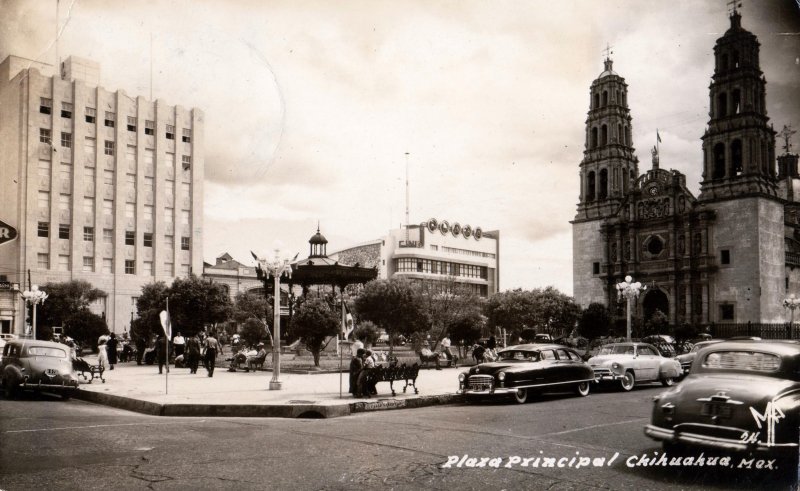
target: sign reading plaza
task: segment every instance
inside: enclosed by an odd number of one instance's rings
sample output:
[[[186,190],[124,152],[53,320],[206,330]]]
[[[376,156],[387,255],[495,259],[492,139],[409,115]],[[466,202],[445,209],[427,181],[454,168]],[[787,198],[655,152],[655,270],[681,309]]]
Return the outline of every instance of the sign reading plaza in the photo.
[[[0,245],[6,242],[16,239],[17,235],[18,235],[17,230],[13,227],[0,220]]]

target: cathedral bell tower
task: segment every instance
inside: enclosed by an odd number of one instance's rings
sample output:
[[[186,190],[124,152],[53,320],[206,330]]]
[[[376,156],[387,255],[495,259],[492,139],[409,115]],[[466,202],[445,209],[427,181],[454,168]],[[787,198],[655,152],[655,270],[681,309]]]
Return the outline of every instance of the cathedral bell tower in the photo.
[[[715,67],[710,88],[710,119],[703,138],[704,167],[699,199],[704,200],[734,199],[746,195],[777,196],[775,164],[775,131],[769,126],[765,100],[766,82],[759,65],[759,43],[755,35],[742,28],[740,14],[735,8],[730,16],[730,27],[714,46]]]
[[[578,210],[575,221],[601,219],[615,214],[623,198],[633,188],[633,183],[638,176],[638,160],[635,156],[631,135],[631,117],[627,102],[627,84],[612,68],[613,61],[606,56],[604,70],[590,86],[590,108],[586,122],[586,131],[584,156],[580,166],[580,179],[581,183]]]
[[[624,79],[613,71],[611,58],[606,55],[604,71],[592,82],[590,90],[590,107],[586,121],[585,151],[580,166],[580,191],[576,217],[572,222],[573,236],[573,285],[575,298],[584,307],[593,302],[606,303],[606,269],[609,263],[608,253],[602,230],[604,223],[618,214],[625,197],[633,191],[634,183],[638,177],[638,160],[635,156],[631,135],[631,117],[627,102],[627,85]]]

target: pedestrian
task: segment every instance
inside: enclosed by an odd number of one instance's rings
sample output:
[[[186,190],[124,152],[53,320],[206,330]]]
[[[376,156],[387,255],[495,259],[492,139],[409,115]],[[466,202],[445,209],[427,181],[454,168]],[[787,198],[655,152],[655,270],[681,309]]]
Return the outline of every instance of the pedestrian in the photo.
[[[204,347],[205,345],[205,352],[204,363],[208,372],[208,377],[213,377],[213,374],[215,366],[215,360],[218,352],[221,352],[221,347],[215,337],[215,333],[212,331],[205,340]]]
[[[144,356],[147,345],[145,338],[141,335],[136,337],[135,346],[136,344],[136,359],[137,365],[142,365],[142,361]]]
[[[354,356],[358,356],[357,354],[358,350],[363,349],[364,349],[364,345],[362,341],[359,339],[355,339],[355,340],[351,346],[351,355]]]
[[[109,338],[105,335],[103,335],[98,338],[98,364],[102,370],[106,370],[108,367],[108,355],[107,351],[106,344]]]
[[[483,363],[485,360],[485,354],[486,350],[483,344],[483,341],[480,341],[472,347],[472,355],[475,360],[477,364]]]
[[[491,350],[495,350],[496,348],[496,340],[495,336],[490,336],[486,344],[486,348]]]
[[[159,374],[163,374],[163,367],[167,364],[167,370],[169,370],[167,363],[167,358],[168,348],[169,347],[165,346],[166,342],[166,337],[161,333],[156,340],[155,345],[156,357],[159,368]]]
[[[357,398],[361,397],[361,393],[358,389],[358,380],[360,373],[363,368],[363,357],[365,353],[365,349],[361,348],[356,351],[355,356],[352,356],[349,371],[349,391],[353,396]]]
[[[198,336],[196,334],[189,337],[186,341],[186,353],[185,357],[191,373],[196,375],[200,358],[201,346]]]
[[[113,370],[114,366],[117,362],[117,353],[118,341],[114,332],[113,331],[110,335],[106,345],[107,356],[110,368],[108,369]]]
[[[178,331],[173,340],[173,344],[176,357],[184,355],[185,349],[185,338]]]

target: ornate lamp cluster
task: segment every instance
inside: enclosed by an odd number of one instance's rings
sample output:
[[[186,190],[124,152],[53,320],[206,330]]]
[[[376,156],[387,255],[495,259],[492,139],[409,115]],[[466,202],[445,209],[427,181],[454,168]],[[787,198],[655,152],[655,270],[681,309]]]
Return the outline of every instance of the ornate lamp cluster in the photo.
[[[31,290],[26,290],[21,294],[25,301],[33,305],[32,334],[33,339],[36,339],[36,323],[37,305],[44,302],[48,297],[48,294],[42,290],[40,290],[38,285],[32,285]]]
[[[625,281],[616,284],[616,289],[619,297],[627,299],[627,330],[626,337],[629,342],[631,338],[631,315],[632,303],[641,293],[647,289],[646,285],[643,285],[639,282],[633,282],[633,278],[629,275],[627,275],[624,280]]]
[[[790,325],[793,325],[794,321],[794,312],[800,305],[800,299],[796,298],[794,294],[790,294],[788,298],[784,299],[783,303],[783,307],[790,310]]]
[[[283,387],[279,379],[280,374],[280,278],[285,275],[287,278],[291,278],[292,273],[292,269],[288,259],[281,258],[279,249],[275,249],[275,255],[273,259],[258,257],[255,253],[251,252],[254,258],[257,262],[257,273],[258,277],[266,282],[271,275],[274,282],[273,307],[273,375],[269,385],[269,390],[279,390]]]

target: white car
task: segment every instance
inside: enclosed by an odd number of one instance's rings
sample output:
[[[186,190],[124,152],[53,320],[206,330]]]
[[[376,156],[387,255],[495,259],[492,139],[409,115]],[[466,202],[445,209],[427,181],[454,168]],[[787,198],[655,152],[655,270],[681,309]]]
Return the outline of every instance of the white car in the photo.
[[[636,383],[645,382],[660,382],[665,386],[672,386],[682,373],[680,362],[676,359],[663,357],[654,346],[646,343],[626,342],[609,344],[602,347],[596,356],[591,358],[587,361],[594,371],[595,381],[599,383],[610,382],[619,382],[621,388],[625,391],[631,391]]]

